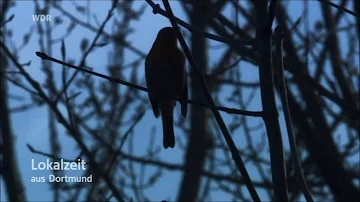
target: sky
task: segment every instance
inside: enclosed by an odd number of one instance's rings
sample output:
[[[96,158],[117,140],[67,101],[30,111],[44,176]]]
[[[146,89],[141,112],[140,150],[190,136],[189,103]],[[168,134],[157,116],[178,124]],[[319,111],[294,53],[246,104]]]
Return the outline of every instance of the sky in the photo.
[[[16,148],[19,165],[27,196],[29,201],[48,201],[52,199],[52,194],[47,183],[33,183],[29,180],[34,176],[44,176],[50,174],[43,171],[31,171],[31,159],[38,161],[45,161],[45,157],[32,153],[27,149],[26,144],[30,144],[35,148],[45,152],[50,151],[48,129],[48,109],[44,107],[38,107],[21,113],[12,114],[13,131],[16,137]],[[146,10],[139,20],[131,23],[134,32],[126,39],[135,47],[147,53],[150,49],[158,31],[163,27],[170,26],[169,20],[160,15],[154,15],[150,7],[146,4]],[[24,35],[35,23],[31,16],[35,14],[33,1],[17,1],[15,7],[8,12],[8,16],[15,13],[15,19],[6,26],[13,32],[12,43],[19,47]],[[157,129],[155,143],[162,145],[161,124],[160,119],[154,119],[151,111],[149,109],[136,128],[133,137],[138,147],[134,150],[136,155],[144,155],[149,136],[144,136],[155,125]],[[150,200],[176,199],[178,191],[178,186],[171,186],[180,182],[182,173],[164,171],[164,179],[145,192]],[[40,68],[41,61],[34,53],[39,50],[38,41],[39,36],[35,33],[31,38],[29,44],[18,54],[20,63],[32,62],[26,69],[32,77],[39,81],[43,81],[44,75]],[[67,55],[76,61],[78,65],[81,54],[79,43],[84,36],[91,41],[95,36],[94,32],[87,30],[82,27],[77,26],[72,34],[65,40]],[[87,63],[97,72],[106,74],[105,66],[108,61],[108,55],[112,50],[112,46],[108,45],[92,52],[87,59]],[[71,159],[78,155],[74,141],[66,135],[62,127],[59,127],[60,140],[63,145],[62,157]],[[104,20],[112,1],[90,1],[91,11],[95,13],[100,22]],[[176,148],[160,153],[161,158],[169,162],[182,163],[183,158],[181,150]],[[302,15],[302,1],[293,1],[288,3],[288,8],[294,20]],[[240,67],[245,69],[244,74],[244,80],[252,80],[258,77],[257,68],[249,67],[245,63]],[[309,19],[318,19],[321,15],[317,1],[310,1]],[[171,5],[176,16],[183,20],[188,21],[180,6],[178,1],[170,1]],[[63,1],[62,7],[72,14],[86,20],[83,16],[77,13],[71,1]],[[53,38],[61,36],[66,30],[69,20],[64,17],[64,24],[56,28]],[[231,196],[222,192],[214,192],[211,197],[212,200],[231,200]],[[210,65],[218,59],[220,49],[209,51]],[[258,99],[246,110],[261,110],[259,92],[257,92]],[[288,144],[282,113],[279,118],[284,136],[284,143],[287,148]],[[60,42],[53,47],[53,57],[60,59]],[[11,86],[9,91],[14,95],[23,95],[24,93],[21,89]],[[130,62],[139,57],[127,50],[125,59]],[[239,147],[246,146],[244,137],[238,135],[236,141]],[[1,181],[1,201],[6,201],[6,196],[3,181]],[[258,177],[251,164],[247,165],[250,175],[254,178]],[[232,121],[232,116],[225,113],[221,113],[226,123]],[[49,14],[52,18],[61,15],[58,11],[52,9]],[[61,76],[61,66],[54,64],[54,72]],[[134,4],[135,8],[141,7],[144,3],[137,0]],[[111,20],[104,29],[111,34]],[[266,200],[267,195],[259,190],[260,199]],[[9,106],[14,107],[19,106],[19,102],[11,101]],[[227,7],[224,12],[227,16],[231,15],[231,8]],[[145,86],[144,77],[140,75],[140,84]],[[262,119],[252,119],[255,126]],[[224,89],[223,98],[231,92]],[[80,5],[84,5],[86,1],[75,1]],[[314,26],[315,20],[310,20],[310,27]],[[179,116],[178,110],[176,110],[175,118]],[[218,44],[212,41],[212,45]],[[181,130],[175,129],[176,133]],[[41,22],[45,24],[50,22]]]

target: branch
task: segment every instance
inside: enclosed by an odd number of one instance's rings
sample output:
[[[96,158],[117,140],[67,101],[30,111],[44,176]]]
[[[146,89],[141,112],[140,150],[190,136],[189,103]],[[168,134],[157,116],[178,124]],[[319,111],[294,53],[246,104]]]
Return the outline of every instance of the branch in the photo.
[[[205,98],[207,99],[209,103],[214,116],[219,126],[228,145],[232,154],[233,159],[235,162],[240,172],[243,177],[250,194],[254,202],[255,201],[260,202],[260,199],[257,193],[244,164],[242,159],[239,154],[237,149],[225,124],[212,98],[203,76],[196,63],[183,37],[180,32],[174,15],[168,1],[166,0],[162,0],[165,8],[169,15],[169,19],[173,27],[176,31],[178,39],[187,58],[190,64],[202,85],[203,85],[204,89]]]
[[[174,17],[174,20],[179,24],[189,30],[193,32],[195,32],[201,34],[206,37],[213,40],[224,43],[229,44],[251,45],[255,42],[254,41],[253,39],[249,40],[241,40],[239,39],[235,40],[228,38],[221,37],[216,35],[205,32],[194,27],[193,27],[187,23],[180,19],[176,17]],[[146,0],[147,3],[152,7],[153,11],[154,14],[158,14],[158,13],[165,17],[170,19],[169,12],[170,11],[166,11],[160,8],[159,4],[155,4],[152,0]]]
[[[36,52],[36,55],[42,59],[47,60],[53,61],[53,62],[64,65],[77,70],[108,80],[108,81],[131,87],[151,94],[155,94],[157,93],[150,92],[147,88],[128,82],[124,81],[120,79],[111,77],[106,75],[95,72],[88,69],[76,66],[56,59],[49,56],[44,53],[40,52]],[[241,110],[233,108],[229,108],[220,106],[216,106],[216,108],[229,114],[235,114],[251,116],[256,117],[262,117],[262,112],[258,111],[251,111]],[[199,102],[191,100],[187,100],[186,102],[190,104],[194,104],[200,106],[208,108],[212,108],[211,107]],[[168,97],[170,96],[162,94],[161,95],[161,96]],[[179,101],[177,97],[172,99],[176,99]]]
[[[274,201],[288,202],[288,193],[284,155],[284,149],[282,139],[282,135],[279,122],[274,89],[273,73],[271,47],[272,49],[272,25],[275,14],[277,1],[275,0],[271,0],[269,10],[267,9],[268,1],[253,1],[256,9],[256,33],[257,45],[256,47],[259,54],[259,74],[261,90],[261,100],[264,114],[263,119],[266,126],[266,130],[269,144],[271,165],[272,182],[274,186]]]
[[[310,191],[309,191],[303,172],[300,159],[298,154],[298,150],[296,144],[296,140],[294,135],[290,111],[288,102],[286,84],[285,85],[284,69],[283,60],[282,47],[284,31],[280,26],[277,26],[275,30],[276,44],[276,64],[275,68],[278,72],[278,81],[281,100],[283,106],[288,136],[292,156],[293,164],[295,169],[295,173],[297,178],[300,182],[301,188],[305,197],[307,202],[313,202]]]

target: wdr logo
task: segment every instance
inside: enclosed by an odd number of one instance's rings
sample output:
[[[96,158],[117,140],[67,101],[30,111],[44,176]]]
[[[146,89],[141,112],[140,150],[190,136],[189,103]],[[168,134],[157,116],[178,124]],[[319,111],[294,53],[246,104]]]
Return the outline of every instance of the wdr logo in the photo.
[[[35,22],[42,21],[51,21],[51,15],[45,15],[42,14],[38,15],[32,15],[32,16],[33,21],[37,21]]]

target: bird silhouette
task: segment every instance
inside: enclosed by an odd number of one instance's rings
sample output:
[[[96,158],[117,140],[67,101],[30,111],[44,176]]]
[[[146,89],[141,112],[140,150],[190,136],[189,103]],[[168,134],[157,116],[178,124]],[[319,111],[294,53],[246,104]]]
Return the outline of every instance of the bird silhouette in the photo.
[[[173,148],[175,145],[175,140],[173,122],[173,114],[176,103],[176,99],[180,99],[181,109],[181,115],[185,118],[187,114],[187,105],[186,101],[188,98],[188,92],[187,75],[185,65],[185,58],[182,52],[177,46],[177,38],[175,30],[171,27],[165,27],[159,31],[151,49],[148,54],[145,61],[145,75],[149,93],[149,97],[155,118],[158,118],[161,112],[163,131],[163,145],[165,149],[169,147]]]

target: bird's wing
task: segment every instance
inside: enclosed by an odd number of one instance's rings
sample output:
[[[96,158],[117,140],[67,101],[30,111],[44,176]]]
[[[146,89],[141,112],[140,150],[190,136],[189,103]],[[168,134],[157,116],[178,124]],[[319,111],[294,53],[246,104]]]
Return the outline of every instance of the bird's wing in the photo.
[[[183,90],[180,96],[181,100],[184,100],[181,103],[181,113],[184,118],[186,117],[187,113],[187,105],[186,100],[188,100],[188,82],[186,70],[184,72],[184,78],[185,76]]]
[[[151,58],[151,53],[149,53],[149,54],[145,61],[145,77],[148,89],[148,90],[153,92],[154,90],[154,82],[156,82],[155,75],[154,76],[150,68],[154,68],[151,66],[152,61],[150,60],[149,59],[149,55]],[[152,95],[149,93],[148,92],[149,99],[151,103],[153,111],[154,114],[156,118],[158,118],[160,114],[158,101],[157,100],[156,96]]]
[[[180,91],[179,95],[181,107],[181,115],[185,118],[187,114],[187,105],[186,100],[188,100],[188,82],[186,69],[185,62],[185,57],[181,51],[179,49],[178,54],[179,55],[178,58],[179,58],[176,69],[177,68],[180,70],[179,75],[181,75],[179,79],[180,79]]]

